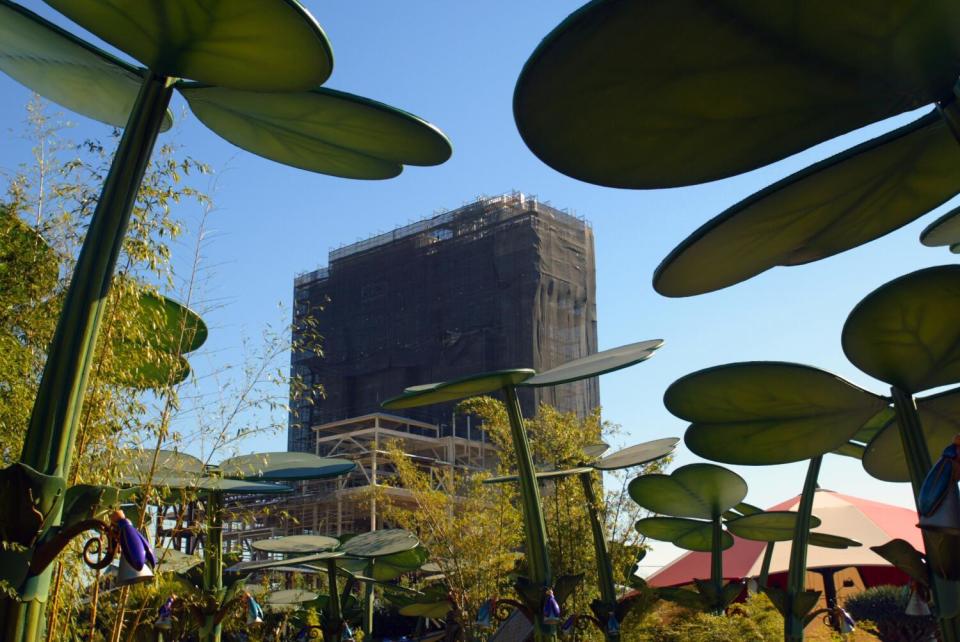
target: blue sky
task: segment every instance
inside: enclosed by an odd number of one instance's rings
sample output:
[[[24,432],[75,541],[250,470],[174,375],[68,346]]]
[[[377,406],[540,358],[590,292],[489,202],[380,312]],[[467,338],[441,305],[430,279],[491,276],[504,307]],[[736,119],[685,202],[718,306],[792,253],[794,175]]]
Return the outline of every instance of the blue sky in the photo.
[[[410,111],[438,125],[453,140],[454,158],[439,168],[408,168],[399,178],[381,182],[352,181],[316,175],[272,163],[229,145],[187,113],[180,116],[174,137],[192,155],[217,169],[212,241],[206,247],[206,262],[216,268],[205,296],[226,303],[206,317],[212,329],[207,360],[193,363],[199,371],[238,360],[240,335],[255,335],[264,323],[279,321],[277,303],[290,304],[294,274],[326,264],[327,250],[476,199],[516,189],[586,217],[593,225],[596,241],[600,349],[648,338],[664,338],[667,344],[650,362],[601,378],[604,418],[624,426],[624,444],[683,433],[684,424],[663,409],[662,392],[677,377],[710,365],[752,359],[796,361],[826,368],[880,393],[885,387],[859,372],[843,358],[839,334],[847,314],[862,297],[881,284],[908,271],[952,261],[946,250],[926,249],[917,242],[920,230],[950,204],[889,236],[845,254],[803,267],[779,268],[732,288],[690,299],[665,299],[652,291],[651,276],[659,261],[696,227],[731,204],[799,168],[909,120],[906,116],[869,127],[754,172],[696,187],[648,191],[615,190],[582,183],[555,172],[536,159],[519,138],[511,115],[511,94],[520,69],[541,38],[581,3],[563,0],[461,2],[372,0],[305,1],[323,26],[333,46],[335,65],[330,87],[363,95]],[[821,474],[821,486],[846,493],[911,506],[909,487],[871,480],[854,460],[828,456]],[[9,124],[0,133],[0,171],[5,173],[29,159],[29,147],[15,133],[31,93],[5,76],[0,76],[0,121]],[[800,492],[804,469],[801,464],[764,468],[736,467],[752,487],[747,501],[766,507]],[[75,135],[107,137],[108,128],[76,115]],[[283,449],[285,436],[252,439],[243,450]],[[24,4],[49,18],[57,14],[34,0]],[[670,554],[665,548],[649,558],[655,564]],[[697,460],[681,449],[678,465]],[[176,96],[173,108],[179,115],[186,104]]]

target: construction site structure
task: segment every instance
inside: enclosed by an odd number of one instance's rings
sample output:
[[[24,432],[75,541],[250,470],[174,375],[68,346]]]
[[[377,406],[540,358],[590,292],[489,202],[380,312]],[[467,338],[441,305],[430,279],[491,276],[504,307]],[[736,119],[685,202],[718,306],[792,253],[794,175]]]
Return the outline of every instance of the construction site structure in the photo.
[[[284,534],[308,533],[337,536],[345,534],[366,532],[384,526],[378,514],[378,497],[387,497],[391,503],[403,505],[411,501],[410,492],[391,483],[396,476],[396,470],[387,454],[390,445],[394,444],[430,479],[431,489],[454,495],[456,490],[451,483],[455,478],[495,467],[498,461],[497,449],[487,441],[482,430],[475,434],[472,426],[464,425],[463,436],[452,434],[442,435],[439,426],[387,413],[373,413],[365,416],[314,426],[315,453],[322,456],[352,459],[358,467],[348,475],[336,479],[302,482],[299,494],[284,501]]]
[[[455,434],[442,435],[439,426],[387,413],[374,413],[360,417],[316,426],[313,430],[315,441],[314,452],[321,456],[351,459],[358,465],[349,475],[333,479],[300,482],[294,495],[277,498],[239,498],[231,504],[230,517],[224,521],[224,550],[241,552],[245,558],[258,556],[250,545],[258,539],[297,534],[316,534],[336,536],[366,532],[385,525],[378,513],[378,497],[402,506],[414,507],[410,492],[392,483],[397,473],[387,453],[391,444],[396,444],[429,480],[431,489],[454,495],[453,480],[477,472],[495,468],[498,462],[498,450],[487,441],[485,433],[468,423]]]
[[[449,380],[488,371],[527,367],[542,371],[597,351],[594,243],[592,229],[586,221],[521,192],[497,196],[480,198],[466,205],[329,252],[328,266],[295,277],[294,291],[294,350],[291,356],[291,374],[308,385],[323,385],[324,395],[292,400],[287,450],[313,452],[315,428],[378,413],[382,402],[412,385]],[[523,413],[533,415],[541,402],[585,416],[600,404],[596,378],[560,386],[520,391]],[[454,403],[400,411],[406,417],[438,428],[438,436],[468,438],[465,418],[454,419]],[[321,353],[308,339],[316,333],[323,337]],[[479,431],[468,437],[480,439]]]

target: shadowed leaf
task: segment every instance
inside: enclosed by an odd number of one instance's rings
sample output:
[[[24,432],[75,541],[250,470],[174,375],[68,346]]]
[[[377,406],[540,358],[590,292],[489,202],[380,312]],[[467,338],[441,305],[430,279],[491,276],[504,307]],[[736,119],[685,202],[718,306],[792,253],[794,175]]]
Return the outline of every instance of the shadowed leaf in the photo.
[[[916,400],[922,432],[932,462],[936,462],[944,448],[952,442],[954,435],[960,433],[960,389],[953,389]],[[886,427],[877,434],[869,443],[863,456],[863,466],[867,473],[880,480],[895,482],[910,482],[910,476],[897,423],[892,417]]]
[[[906,573],[913,580],[925,586],[929,584],[928,572],[923,555],[910,544],[902,539],[895,539],[882,545],[869,547],[870,549],[899,569]]]
[[[655,188],[681,186],[719,179],[760,167],[867,124],[947,97],[960,71],[960,44],[952,27],[960,20],[960,8],[949,1],[866,3],[837,10],[831,3],[718,3],[711,0],[682,0],[660,3],[597,0],[578,10],[552,31],[535,50],[520,75],[514,95],[514,116],[523,139],[539,158],[558,171],[581,180],[614,187]]]
[[[233,457],[223,461],[219,466],[221,474],[228,477],[267,481],[287,481],[321,479],[341,476],[353,470],[356,466],[355,462],[346,459],[324,458],[309,453],[281,451],[281,452],[258,453]]]
[[[748,515],[726,522],[726,527],[732,534],[745,539],[768,542],[787,541],[792,540],[797,519],[797,513],[789,511],[771,511]],[[817,528],[821,522],[816,516],[810,516],[810,528]]]
[[[830,373],[804,365],[778,362],[745,362],[712,367],[683,377],[669,387],[664,396],[665,405],[674,415],[692,422],[684,437],[685,443],[694,453],[711,460],[734,464],[765,465],[805,460],[835,450],[845,443],[887,403],[883,398],[866,391]]]

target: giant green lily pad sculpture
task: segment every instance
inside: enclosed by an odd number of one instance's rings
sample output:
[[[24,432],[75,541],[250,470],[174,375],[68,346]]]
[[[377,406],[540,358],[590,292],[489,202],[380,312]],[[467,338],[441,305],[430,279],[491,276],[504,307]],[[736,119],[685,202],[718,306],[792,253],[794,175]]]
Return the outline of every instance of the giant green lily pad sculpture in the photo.
[[[933,467],[932,460],[951,440],[937,446],[929,441],[945,431],[941,412],[951,412],[954,401],[950,393],[919,400],[921,407],[929,405],[927,413],[920,412],[913,394],[960,381],[960,266],[948,265],[919,270],[885,284],[864,298],[849,315],[842,332],[842,343],[845,354],[862,371],[891,385],[901,450],[897,450],[892,424],[877,435],[867,448],[863,463],[868,472],[889,479],[903,479],[904,464],[916,498],[922,526],[926,513],[921,492],[924,480]],[[950,640],[960,640],[960,560],[957,537],[948,534],[924,529],[923,534],[931,586],[943,635]],[[947,483],[942,492],[956,500],[957,484]],[[929,425],[923,426],[924,414]]]
[[[664,403],[671,413],[692,423],[685,433],[685,443],[691,451],[703,457],[728,464],[769,465],[809,460],[807,475],[795,521],[787,590],[783,593],[767,588],[784,615],[786,640],[802,639],[808,611],[815,605],[818,593],[805,590],[806,552],[810,536],[812,506],[823,455],[841,449],[850,454],[852,440],[864,437],[862,429],[887,408],[888,400],[858,387],[828,372],[797,364],[777,362],[749,362],[719,366],[690,374],[673,383],[665,393]]]
[[[701,0],[660,3],[594,0],[568,17],[539,44],[521,72],[514,95],[514,114],[520,132],[530,149],[548,165],[574,178],[612,187],[659,188],[697,184],[749,171],[881,119],[939,101],[952,101],[952,87],[960,72],[960,38],[955,29],[960,9],[944,0],[917,5],[907,2],[867,3],[838,12],[829,4],[723,3]]]
[[[580,479],[584,494],[595,551],[600,598],[591,604],[596,623],[609,641],[619,639],[619,631],[609,629],[608,622],[612,616],[621,624],[629,612],[629,601],[626,608],[618,608],[617,593],[601,515],[602,504],[595,489],[593,475],[594,471],[618,470],[646,464],[666,457],[673,453],[679,439],[670,437],[637,444],[620,450],[600,458],[607,447],[605,443],[583,449],[588,460],[573,468],[536,472],[536,478],[541,481],[576,475]],[[505,476],[487,479],[484,483],[499,483],[518,480],[519,476]]]
[[[184,355],[201,347],[208,337],[207,324],[193,311],[172,299],[138,287],[136,292],[121,297],[117,304],[134,311],[135,322],[132,327],[122,328],[112,337],[114,356],[131,367],[120,370],[116,383],[139,389],[156,389],[180,383],[189,376],[190,366]]]
[[[640,342],[605,351],[569,362],[540,374],[530,369],[514,369],[481,374],[448,382],[420,385],[407,388],[404,393],[383,403],[383,408],[395,410],[451,401],[499,391],[504,395],[518,467],[518,474],[523,512],[526,555],[531,577],[518,579],[517,590],[535,620],[534,631],[535,639],[540,642],[555,635],[554,627],[543,622],[543,602],[546,589],[556,588],[558,601],[561,597],[560,583],[567,585],[569,578],[554,578],[546,544],[546,533],[536,475],[516,391],[518,386],[540,386],[555,385],[588,378],[630,366],[646,360],[663,344],[662,339]]]
[[[125,480],[130,483],[147,483],[161,488],[168,493],[199,493],[205,502],[206,534],[204,542],[203,591],[217,603],[224,601],[222,542],[222,524],[225,497],[244,494],[275,494],[291,492],[291,487],[276,483],[307,479],[322,479],[340,476],[353,470],[355,463],[350,460],[323,458],[306,453],[280,452],[240,456],[226,459],[217,466],[209,466],[193,456],[173,451],[159,451],[155,457],[153,452],[132,452],[128,460]],[[204,642],[219,642],[221,630],[220,622],[215,613],[207,613],[201,630]]]
[[[418,570],[429,556],[414,534],[401,529],[384,529],[361,534],[346,540],[342,545],[334,538],[315,536],[292,536],[259,542],[257,549],[275,552],[303,552],[313,547],[313,552],[286,559],[241,562],[227,569],[235,573],[259,570],[301,568],[316,571],[318,562],[324,565],[328,575],[329,595],[324,598],[322,606],[322,629],[326,642],[339,642],[346,623],[356,610],[350,597],[351,583],[347,583],[342,593],[338,592],[337,577],[338,572],[346,574],[350,579],[365,582],[366,604],[363,616],[364,631],[372,634],[373,600],[373,588],[376,583],[393,581],[400,575]]]
[[[921,232],[920,239],[922,244],[930,247],[949,246],[951,252],[955,254],[960,253],[960,208],[954,208],[931,223]]]
[[[135,199],[159,132],[169,124],[167,108],[174,89],[179,87],[204,122],[236,143],[262,155],[324,173],[366,179],[386,179],[399,173],[404,164],[440,164],[452,153],[448,141],[436,128],[409,114],[350,95],[317,89],[331,74],[332,58],[328,41],[314,19],[300,4],[291,0],[172,0],[168,2],[52,0],[48,4],[144,65],[143,70],[130,67],[38,17],[3,0],[0,36],[0,62],[18,81],[77,112],[116,125],[126,123],[74,271],[37,394],[20,461],[42,475],[64,477],[68,472],[88,374],[116,262]],[[16,607],[1,608],[0,627],[11,642],[33,642],[39,635],[50,572],[15,588],[19,594],[35,596]],[[53,504],[52,525],[59,520],[59,505]]]
[[[654,274],[654,288],[664,296],[680,297],[710,292],[742,282],[776,266],[794,266],[810,263],[845,251],[881,237],[909,223],[960,193],[960,146],[945,120],[934,111],[907,125],[806,168],[767,187],[731,207],[697,229],[665,258]]]
[[[668,518],[653,518],[653,522],[643,520],[637,525],[641,532],[657,539],[666,539],[691,550],[711,550],[711,576],[709,582],[697,582],[701,595],[712,611],[721,612],[743,590],[740,584],[723,585],[722,550],[733,545],[733,538],[723,531],[722,516],[742,502],[747,493],[747,484],[739,475],[727,469],[711,464],[690,464],[676,469],[670,475],[658,474],[641,475],[630,482],[628,489],[630,497],[643,508]]]

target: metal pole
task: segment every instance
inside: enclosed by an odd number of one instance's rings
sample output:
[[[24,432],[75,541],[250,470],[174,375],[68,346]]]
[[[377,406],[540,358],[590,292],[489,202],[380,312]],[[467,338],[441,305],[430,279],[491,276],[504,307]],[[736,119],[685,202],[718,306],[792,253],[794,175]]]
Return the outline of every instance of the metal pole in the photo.
[[[66,295],[39,386],[20,459],[21,463],[46,474],[65,478],[70,470],[72,452],[98,335],[113,275],[134,203],[172,94],[172,79],[147,72],[107,176]],[[16,587],[22,601],[5,598],[0,603],[0,631],[7,642],[35,642],[42,637],[45,609],[53,566]],[[50,523],[59,525],[62,505],[57,505]],[[43,504],[48,498],[39,498]]]

